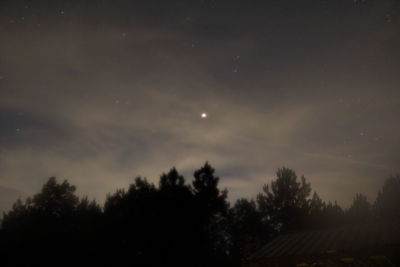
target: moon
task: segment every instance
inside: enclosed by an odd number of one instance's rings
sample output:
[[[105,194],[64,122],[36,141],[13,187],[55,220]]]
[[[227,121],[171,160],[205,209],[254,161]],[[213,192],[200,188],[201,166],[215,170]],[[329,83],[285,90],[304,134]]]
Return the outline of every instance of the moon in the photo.
[[[204,112],[202,113],[201,114],[201,118],[205,119],[206,117],[207,119],[208,114]]]

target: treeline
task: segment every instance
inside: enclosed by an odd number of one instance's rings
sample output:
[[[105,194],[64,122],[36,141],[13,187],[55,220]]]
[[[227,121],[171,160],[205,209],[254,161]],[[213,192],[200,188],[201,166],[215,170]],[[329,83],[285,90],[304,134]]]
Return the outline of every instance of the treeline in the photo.
[[[24,201],[17,200],[10,211],[4,214],[0,234],[0,246],[2,266],[188,266],[242,266],[246,257],[279,233],[323,228],[358,223],[371,223],[382,220],[398,220],[400,215],[400,176],[392,177],[386,180],[374,203],[369,203],[364,195],[357,193],[350,208],[345,210],[336,203],[324,202],[312,188],[303,176],[299,178],[294,171],[285,167],[278,169],[276,179],[263,187],[261,192],[253,199],[239,199],[232,207],[227,200],[228,191],[218,188],[219,178],[208,163],[195,172],[193,181],[188,184],[175,168],[162,175],[157,186],[140,177],[135,179],[128,189],[121,189],[107,196],[103,207],[85,197],[80,199],[75,193],[76,188],[67,181],[59,182],[53,177],[46,182],[39,193]]]

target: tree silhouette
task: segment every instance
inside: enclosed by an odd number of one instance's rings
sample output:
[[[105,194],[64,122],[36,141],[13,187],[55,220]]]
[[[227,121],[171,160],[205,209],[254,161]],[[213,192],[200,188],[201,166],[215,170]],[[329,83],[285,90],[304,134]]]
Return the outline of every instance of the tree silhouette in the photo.
[[[325,203],[319,196],[315,191],[309,203],[309,214],[307,220],[307,228],[319,228],[324,227],[326,226],[325,215],[326,204]]]
[[[61,184],[58,184],[55,177],[51,177],[43,186],[41,192],[37,194],[32,198],[28,198],[24,203],[19,199],[13,206],[12,210],[4,214],[3,223],[3,227],[7,229],[10,227],[15,227],[19,224],[14,220],[18,220],[22,221],[21,218],[31,215],[39,215],[53,218],[53,219],[67,216],[71,216],[79,202],[79,198],[74,193],[76,188],[65,181]]]
[[[76,257],[85,255],[87,256],[95,250],[94,246],[93,233],[95,233],[95,228],[92,224],[100,217],[101,210],[95,202],[90,202],[85,198],[81,200],[75,195],[76,187],[69,184],[65,179],[62,183],[58,183],[55,177],[51,177],[43,186],[40,193],[36,194],[31,198],[29,198],[24,202],[18,199],[10,211],[4,214],[2,225],[9,242],[8,250],[20,250],[26,253],[27,257],[22,257],[14,260],[21,265],[29,264],[38,265],[47,265],[54,264],[55,260],[61,257],[68,250],[73,253]],[[66,265],[72,261],[71,257],[62,262],[57,262],[57,265]],[[46,257],[42,256],[41,251],[47,251]]]
[[[334,227],[339,226],[345,223],[345,212],[335,200],[333,204],[330,200],[326,205],[323,211],[323,214],[324,222],[323,226],[328,227]]]
[[[396,175],[391,177],[386,180],[382,188],[379,192],[376,200],[374,204],[374,208],[376,211],[379,218],[386,220],[400,220],[400,175]]]
[[[193,240],[199,240],[200,232],[198,222],[197,211],[193,209],[194,205],[194,198],[190,186],[186,185],[184,177],[178,173],[176,169],[173,168],[166,174],[161,175],[159,190],[159,206],[160,210],[159,215],[159,238],[158,242],[160,246],[160,257],[170,264],[182,266],[191,258],[194,258],[200,252]],[[196,249],[191,248],[193,245]]]
[[[235,204],[230,210],[229,214],[230,222],[231,246],[231,254],[233,258],[232,261],[237,267],[244,263],[245,259],[252,253],[262,246],[271,236],[273,232],[268,225],[263,223],[261,211],[260,213],[257,207],[255,201],[246,199],[238,199]]]
[[[310,215],[313,216],[318,216],[324,209],[326,205],[316,192],[315,191],[311,199],[309,207]]]
[[[79,203],[79,198],[74,193],[76,189],[75,186],[70,185],[65,179],[62,184],[58,184],[55,177],[51,177],[43,186],[41,192],[26,200],[25,203],[20,200],[17,201],[9,212],[4,214],[3,223],[3,229],[10,229],[18,227],[42,227],[39,225],[34,225],[31,223],[25,226],[24,221],[33,220],[53,221],[55,223],[47,226],[54,228],[59,221],[71,218],[75,210]]]
[[[303,222],[309,211],[309,196],[311,192],[311,187],[303,175],[300,181],[298,181],[296,173],[291,169],[283,167],[277,170],[277,179],[271,182],[271,185],[263,185],[263,192],[257,196],[257,201],[263,216],[263,220],[267,221],[278,231],[292,230],[303,226]]]
[[[316,192],[314,192],[313,196],[309,202],[308,213],[303,222],[301,226],[302,228],[311,230],[312,229],[328,228],[333,227],[337,227],[342,225],[346,223],[345,213],[342,209],[337,203],[336,200],[334,203],[330,202],[326,203],[322,200]]]
[[[159,187],[161,191],[167,191],[172,190],[170,191],[181,190],[185,190],[186,186],[185,185],[185,180],[183,176],[178,173],[175,167],[174,167],[166,174],[162,174],[160,178],[160,180]]]
[[[124,255],[133,255],[132,263],[139,266],[157,266],[163,264],[178,266],[184,266],[194,259],[193,266],[202,266],[210,256],[209,247],[205,242],[203,229],[205,228],[203,219],[199,210],[196,209],[196,202],[191,187],[185,184],[185,178],[173,167],[169,172],[161,175],[158,188],[141,178],[137,178],[127,192],[119,190],[114,194],[107,197],[104,211],[106,217],[109,243],[118,244],[111,249],[112,259],[120,259],[120,264],[125,262]],[[115,264],[115,260],[111,262]]]
[[[369,222],[372,218],[371,219],[372,206],[368,201],[366,196],[360,193],[359,193],[354,197],[353,202],[348,211],[347,213],[349,221],[361,223],[362,222]]]
[[[208,223],[222,217],[226,216],[229,206],[227,199],[227,191],[225,190],[221,191],[218,187],[219,177],[215,176],[215,171],[207,161],[202,167],[194,172],[194,179],[192,183],[193,187],[193,191],[198,210],[201,215],[205,221],[205,223]]]
[[[158,247],[155,241],[160,219],[159,214],[157,194],[157,190],[155,186],[147,181],[145,178],[137,177],[127,190],[117,190],[113,195],[108,195],[104,205],[105,227],[104,231],[106,235],[107,259],[110,264],[124,264],[127,260],[129,254],[131,257],[130,261],[136,264],[140,264],[144,263],[146,257],[150,257],[149,253],[153,247],[155,252],[153,256],[157,256]]]
[[[298,178],[294,171],[284,167],[277,170],[277,177],[268,185],[264,185],[262,193],[258,195],[256,200],[239,199],[231,209],[227,200],[227,191],[219,188],[219,178],[208,162],[194,172],[192,184],[186,184],[185,179],[175,168],[161,175],[157,186],[140,177],[136,178],[127,189],[120,189],[107,196],[103,210],[95,201],[91,201],[86,197],[80,198],[75,195],[76,187],[65,181],[59,183],[53,176],[44,184],[40,192],[25,200],[18,199],[9,212],[5,213],[0,231],[0,250],[7,256],[4,261],[4,266],[70,266],[79,261],[79,265],[144,266],[241,266],[248,255],[255,251],[276,235],[284,231],[312,229],[337,226],[346,223],[362,222],[375,211],[379,217],[388,220],[399,219],[400,210],[400,176],[391,177],[386,181],[372,208],[363,194],[357,194],[349,210],[345,212],[336,202],[325,203],[315,191],[311,198],[311,187],[304,177]],[[16,258],[10,257],[16,253],[26,256]]]
[[[201,234],[202,242],[207,250],[208,257],[214,259],[223,257],[228,249],[228,228],[227,216],[229,205],[227,201],[227,190],[221,191],[218,189],[219,177],[215,176],[215,171],[207,161],[202,167],[194,172],[194,179],[192,183],[193,187],[195,206],[198,218],[201,225]],[[207,265],[212,264],[209,261]]]

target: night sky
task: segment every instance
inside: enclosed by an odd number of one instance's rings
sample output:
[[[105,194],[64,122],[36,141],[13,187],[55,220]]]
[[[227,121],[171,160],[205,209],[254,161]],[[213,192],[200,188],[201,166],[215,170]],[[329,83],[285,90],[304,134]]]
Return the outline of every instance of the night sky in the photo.
[[[38,1],[2,0],[0,4],[0,211],[10,207],[18,196],[25,197],[37,192],[49,176],[67,179],[78,188],[78,195],[87,195],[102,203],[107,193],[129,185],[139,174],[156,183],[160,174],[175,166],[190,182],[193,172],[208,160],[221,178],[221,187],[227,187],[231,202],[240,197],[254,197],[263,184],[271,181],[277,168],[286,166],[305,176],[324,200],[338,200],[339,205],[348,206],[356,192],[365,193],[372,202],[386,177],[400,172],[400,2],[395,0],[294,0],[236,1],[232,0],[124,1]]]

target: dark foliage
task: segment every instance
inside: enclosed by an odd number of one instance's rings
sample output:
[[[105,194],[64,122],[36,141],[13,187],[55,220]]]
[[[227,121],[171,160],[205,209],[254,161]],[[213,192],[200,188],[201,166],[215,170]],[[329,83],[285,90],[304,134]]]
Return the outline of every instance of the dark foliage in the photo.
[[[385,182],[382,189],[378,194],[377,198],[374,204],[374,209],[375,207],[376,212],[380,219],[391,220],[399,220],[400,218],[400,175],[399,175],[388,178]]]
[[[3,233],[7,244],[4,249],[7,255],[12,255],[17,253],[25,256],[22,257],[14,257],[6,258],[6,262],[5,266],[32,266],[49,265],[54,264],[55,260],[63,258],[63,262],[57,263],[60,265],[67,265],[73,263],[73,258],[95,256],[97,252],[95,248],[98,230],[96,228],[99,224],[101,216],[101,208],[94,202],[89,202],[87,198],[79,199],[75,194],[76,188],[65,181],[61,183],[57,183],[56,178],[52,177],[47,182],[42,188],[41,192],[28,199],[24,202],[19,200],[14,204],[12,210],[4,215],[2,223]]]
[[[274,227],[276,231],[294,230],[302,226],[304,220],[309,212],[311,187],[309,183],[307,183],[304,175],[299,182],[296,173],[292,170],[284,167],[277,170],[277,179],[271,182],[271,185],[264,185],[262,193],[258,195],[257,200],[260,210],[263,215],[263,220],[266,221]]]
[[[325,203],[315,191],[311,197],[311,187],[303,176],[299,179],[293,170],[286,168],[278,169],[276,180],[263,187],[263,192],[257,196],[257,200],[238,199],[231,209],[227,200],[227,191],[218,189],[219,180],[210,164],[206,164],[194,172],[194,178],[191,184],[187,184],[183,176],[174,168],[161,176],[158,187],[141,177],[136,178],[126,191],[121,189],[107,196],[103,209],[94,201],[89,201],[87,197],[80,198],[75,195],[76,188],[65,181],[60,183],[53,177],[46,182],[39,193],[25,200],[17,200],[10,211],[4,214],[0,234],[0,250],[3,254],[2,266],[185,266],[243,266],[248,256],[282,231],[295,231],[331,227],[349,223],[363,223],[375,220],[395,220],[399,218],[400,210],[400,176],[387,179],[373,206],[363,194],[357,194],[350,208],[346,212],[336,203]]]
[[[348,220],[352,222],[358,223],[363,222],[368,222],[372,220],[372,206],[368,201],[366,196],[362,194],[359,193],[354,197],[353,202],[349,209],[347,213]]]
[[[241,266],[249,255],[261,247],[265,242],[271,238],[274,232],[270,225],[262,220],[262,214],[257,207],[255,201],[244,199],[239,199],[232,208],[229,215],[230,219],[231,249],[230,247],[232,258],[233,266]]]

